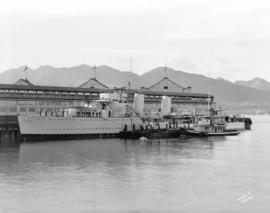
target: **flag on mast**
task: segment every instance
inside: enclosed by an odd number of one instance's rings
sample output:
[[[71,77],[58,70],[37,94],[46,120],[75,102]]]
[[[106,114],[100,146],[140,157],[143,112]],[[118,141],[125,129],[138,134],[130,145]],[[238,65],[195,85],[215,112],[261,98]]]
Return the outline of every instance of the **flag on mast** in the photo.
[[[97,68],[95,64],[92,68],[94,71],[94,77],[96,80],[96,72]]]
[[[25,75],[25,79],[27,80],[27,74],[28,67],[27,64],[23,70],[23,72],[27,73]]]

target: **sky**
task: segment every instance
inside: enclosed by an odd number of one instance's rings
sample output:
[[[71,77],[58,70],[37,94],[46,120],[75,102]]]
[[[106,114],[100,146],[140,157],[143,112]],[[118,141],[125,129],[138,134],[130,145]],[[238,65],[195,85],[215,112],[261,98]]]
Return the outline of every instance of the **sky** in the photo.
[[[270,81],[270,0],[264,0],[114,0],[0,0],[0,72],[25,65],[35,69],[42,65],[49,65],[57,67],[63,67],[76,66],[81,64],[96,65],[108,65],[123,71],[130,71],[130,58],[132,57],[132,71],[140,75],[156,67],[165,66],[187,72],[220,77],[233,81],[238,80],[248,80],[255,77],[260,77]]]

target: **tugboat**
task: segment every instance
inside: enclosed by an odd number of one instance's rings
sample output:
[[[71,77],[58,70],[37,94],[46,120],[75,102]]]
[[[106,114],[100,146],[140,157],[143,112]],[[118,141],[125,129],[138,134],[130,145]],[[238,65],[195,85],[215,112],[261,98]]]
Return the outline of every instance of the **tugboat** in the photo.
[[[189,136],[201,137],[220,136],[231,136],[238,135],[240,132],[236,130],[225,130],[226,125],[211,125],[205,124],[207,125],[201,124],[194,124],[192,129],[188,129],[182,128],[180,130],[180,135]]]
[[[210,116],[206,117],[202,117],[198,118],[196,123],[192,125],[192,128],[180,128],[180,135],[186,136],[197,137],[201,137],[220,136],[229,136],[238,135],[240,132],[234,129],[227,130],[226,127],[227,125],[224,119],[224,117],[217,116],[213,115],[216,113],[215,112],[212,107],[210,110]]]

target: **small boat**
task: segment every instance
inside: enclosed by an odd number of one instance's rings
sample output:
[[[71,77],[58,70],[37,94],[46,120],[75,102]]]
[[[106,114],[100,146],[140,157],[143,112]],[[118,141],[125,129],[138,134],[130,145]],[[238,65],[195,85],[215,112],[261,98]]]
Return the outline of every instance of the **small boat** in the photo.
[[[143,136],[138,139],[141,141],[146,141],[147,139],[147,138]]]
[[[210,113],[210,117],[202,117],[197,120],[197,123],[193,124],[192,128],[180,128],[180,135],[186,136],[199,137],[222,136],[230,136],[237,135],[241,132],[235,129],[226,129],[227,124],[222,117],[216,116],[216,117],[211,114]]]

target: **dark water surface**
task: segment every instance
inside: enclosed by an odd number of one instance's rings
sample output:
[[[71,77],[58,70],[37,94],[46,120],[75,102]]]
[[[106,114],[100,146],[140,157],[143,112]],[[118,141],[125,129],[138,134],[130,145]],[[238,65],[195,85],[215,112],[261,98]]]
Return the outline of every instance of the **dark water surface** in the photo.
[[[147,142],[142,142],[134,140],[108,139],[65,141],[34,143],[25,143],[16,148],[0,147],[0,212],[89,212],[270,212],[270,117],[264,116],[258,116],[253,118],[254,123],[252,131],[246,131],[237,136],[202,139],[155,140]]]

